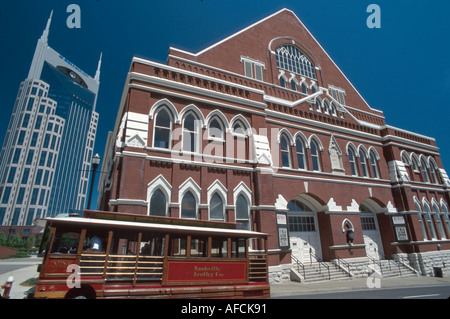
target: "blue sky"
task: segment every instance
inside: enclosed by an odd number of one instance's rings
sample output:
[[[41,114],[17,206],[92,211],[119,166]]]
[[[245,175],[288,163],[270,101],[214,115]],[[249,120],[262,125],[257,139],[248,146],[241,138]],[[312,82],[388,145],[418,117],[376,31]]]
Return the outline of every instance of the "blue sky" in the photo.
[[[163,1],[147,0],[114,1],[110,0],[45,0],[41,1],[23,0],[2,0],[0,4],[0,96],[2,115],[0,119],[0,140],[3,140],[20,83],[26,78],[36,44],[44,29],[51,10],[54,10],[49,39],[49,45],[90,75],[94,76],[100,52],[103,52],[101,83],[97,106],[100,117],[95,149],[102,157],[108,131],[113,129],[126,76],[133,56],[144,57],[154,61],[165,63],[169,47],[174,46],[188,51],[197,52],[267,16],[283,8],[293,10],[371,106],[384,112],[387,124],[436,138],[444,168],[450,171],[450,153],[448,97],[450,90],[450,23],[447,16],[450,11],[450,1],[424,0],[308,0],[279,1],[275,0],[167,0]],[[81,29],[69,29],[65,21],[70,14],[66,12],[67,6],[72,3],[79,4],[81,11]],[[369,29],[366,24],[368,4],[379,4],[381,11],[381,29]]]

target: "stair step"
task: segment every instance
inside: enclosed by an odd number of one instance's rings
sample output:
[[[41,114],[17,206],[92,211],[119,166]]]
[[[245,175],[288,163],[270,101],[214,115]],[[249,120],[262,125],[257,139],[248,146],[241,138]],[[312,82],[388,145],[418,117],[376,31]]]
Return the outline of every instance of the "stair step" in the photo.
[[[331,280],[347,280],[352,278],[349,274],[337,266],[333,263],[329,262],[323,262],[330,267],[329,268],[330,273],[328,275],[328,269],[321,263],[319,269],[319,262],[313,262],[304,264],[304,271],[300,267],[300,274],[303,278],[304,282],[317,282]],[[399,267],[396,263],[394,266],[394,261],[384,260],[380,260],[382,277],[384,278],[399,277],[410,277],[417,276],[415,272],[400,263],[400,270],[397,268]],[[373,267],[373,262],[369,261],[368,260],[367,265],[372,265]],[[293,268],[297,270],[297,266],[293,263]],[[375,265],[375,269],[379,269],[379,265]]]
[[[329,272],[325,266],[321,265],[317,262],[312,263],[306,263],[304,266],[304,274],[302,268],[300,271],[301,275],[304,276],[304,282],[309,282],[307,283],[334,280],[344,280],[352,278],[346,273],[342,270],[336,267],[333,263],[329,262],[325,262],[329,267]]]

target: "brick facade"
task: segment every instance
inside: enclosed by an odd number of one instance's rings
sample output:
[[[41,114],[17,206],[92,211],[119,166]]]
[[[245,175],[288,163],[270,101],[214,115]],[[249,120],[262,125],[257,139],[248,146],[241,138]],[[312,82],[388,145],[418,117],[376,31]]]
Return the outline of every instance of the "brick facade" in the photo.
[[[371,108],[292,11],[284,9],[196,54],[170,47],[167,65],[133,57],[126,82],[115,127],[108,141],[102,170],[111,172],[101,177],[99,185],[99,208],[103,210],[153,215],[153,195],[159,189],[166,199],[161,212],[166,216],[183,218],[182,211],[190,203],[185,196],[189,193],[194,198],[195,218],[205,220],[216,218],[217,208],[211,204],[213,195],[219,194],[224,221],[242,223],[243,202],[247,204],[251,229],[269,234],[270,266],[291,263],[291,253],[301,259],[307,257],[310,248],[318,259],[357,258],[370,254],[377,258],[390,258],[398,254],[415,254],[438,250],[450,250],[448,177],[442,165],[435,139],[387,125],[382,111]],[[288,248],[280,247],[277,214],[288,215],[290,244]],[[284,48],[303,54],[294,58],[294,66],[279,61]],[[354,228],[354,239],[351,247],[347,241],[347,226]],[[302,61],[312,66],[315,74],[307,73],[299,65]],[[216,135],[211,133],[214,120],[220,129]],[[197,141],[192,148],[183,144],[190,139]],[[194,124],[188,122],[189,115],[195,118]],[[304,208],[292,208],[294,203]]]

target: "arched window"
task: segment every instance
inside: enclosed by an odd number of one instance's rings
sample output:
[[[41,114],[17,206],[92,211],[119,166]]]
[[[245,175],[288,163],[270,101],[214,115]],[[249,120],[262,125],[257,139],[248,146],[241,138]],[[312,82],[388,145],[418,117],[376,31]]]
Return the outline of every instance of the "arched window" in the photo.
[[[293,73],[313,79],[317,79],[314,65],[307,55],[297,47],[291,44],[281,45],[276,48],[276,57],[277,67],[280,69],[286,70]]]
[[[311,144],[311,153],[312,163],[312,167],[314,171],[319,171],[321,170],[320,161],[319,149],[316,141],[312,139]]]
[[[417,212],[417,214],[423,237],[423,239],[427,239],[427,236],[425,227],[422,216],[422,211],[420,203],[416,200],[414,200]]]
[[[197,118],[190,112],[185,118],[183,122],[183,151],[198,152],[199,146],[199,122]]]
[[[328,115],[329,111],[329,105],[327,101],[324,101],[323,104],[324,113],[327,113]]]
[[[446,239],[446,237],[443,225],[440,217],[441,213],[440,214],[439,205],[438,207],[437,203],[433,203],[433,209],[438,227],[439,228],[439,232],[441,237],[441,239]]]
[[[238,223],[237,228],[237,229],[246,230],[251,230],[250,217],[250,209],[249,204],[246,198],[241,194],[237,197],[236,204],[236,223]]]
[[[168,208],[166,196],[164,194],[160,189],[156,189],[153,194],[150,200],[150,209],[149,214],[152,216],[167,216],[167,206]]]
[[[354,149],[349,148],[348,150],[348,154],[351,171],[351,173],[353,176],[357,176],[358,175],[357,171],[356,160],[355,154],[353,150]]]
[[[233,131],[233,141],[235,144],[235,156],[238,160],[239,161],[244,161],[247,157],[247,143],[246,138],[247,132],[246,127],[241,121],[237,120],[238,121],[235,121],[232,127]]]
[[[301,86],[302,93],[307,94],[308,94],[308,88],[306,84],[304,83],[302,83]]]
[[[301,169],[306,169],[305,152],[305,147],[302,140],[299,138],[297,138],[296,143],[296,151],[298,164],[298,168]]]
[[[417,156],[412,155],[411,158],[413,170],[414,172],[419,173],[419,167],[418,160]]]
[[[337,113],[336,107],[334,103],[332,103],[331,106],[331,113],[334,117],[335,115],[336,117]]]
[[[295,91],[297,91],[297,84],[293,79],[291,82],[291,89]]]
[[[170,144],[171,139],[172,125],[172,119],[168,112],[166,108],[161,108],[156,115],[154,127],[154,141],[153,146],[155,147],[169,149],[171,148],[171,142]]]
[[[319,99],[317,99],[316,102],[316,111],[321,112],[321,103]]]
[[[293,200],[288,203],[287,207],[289,211],[288,217],[289,223],[289,232],[314,232],[316,231],[314,211],[313,209],[301,201]]]
[[[246,134],[246,130],[244,124],[240,121],[235,121],[235,123],[233,125],[233,132],[236,134],[240,134],[244,135]]]
[[[423,158],[421,161],[421,165],[423,176],[424,182],[429,183],[429,178],[427,168],[427,164],[425,160]]]
[[[429,164],[431,180],[430,182],[436,184],[440,183],[439,182],[436,172],[437,168],[438,170],[436,163],[431,159],[429,162],[430,166]]]
[[[367,177],[368,175],[367,166],[366,157],[364,151],[360,150],[359,155],[360,159],[361,171],[362,176]]]
[[[215,138],[223,140],[225,138],[224,133],[223,125],[221,123],[217,118],[213,118],[210,123],[209,128],[209,136]]]
[[[280,144],[281,152],[282,166],[285,167],[291,167],[290,162],[290,145],[287,137],[283,134],[280,138]]]
[[[223,201],[220,195],[216,193],[214,193],[211,198],[210,203],[210,220],[223,221],[224,221],[224,215],[225,217],[224,210],[224,206]]]
[[[194,196],[191,191],[187,191],[184,195],[181,204],[181,218],[196,219],[197,219],[197,205],[196,200]]]
[[[437,239],[437,237],[433,222],[432,217],[432,215],[430,207],[428,203],[424,203],[424,210],[426,219],[431,233],[432,239]]]
[[[441,201],[441,206],[446,223],[447,227],[447,230],[450,234],[450,214],[447,206],[442,202]]]
[[[379,174],[378,170],[377,159],[375,154],[374,151],[371,151],[370,154],[370,164],[372,168],[373,178],[379,178]]]
[[[286,88],[286,80],[282,75],[279,80],[280,82],[280,86]]]

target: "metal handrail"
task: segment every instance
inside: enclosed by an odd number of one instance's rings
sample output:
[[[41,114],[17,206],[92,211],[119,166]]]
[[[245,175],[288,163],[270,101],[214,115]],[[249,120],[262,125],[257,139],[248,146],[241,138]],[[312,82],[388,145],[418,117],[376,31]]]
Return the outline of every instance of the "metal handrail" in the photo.
[[[344,267],[341,267],[341,262],[346,268],[347,266],[347,272],[350,276],[354,277],[353,276],[351,273],[350,268],[350,264],[342,259],[338,257],[336,258],[338,266],[345,270]]]
[[[392,262],[395,266],[397,266],[398,267],[400,276],[402,276],[401,269],[401,265],[398,263],[397,263],[383,254],[379,252],[378,252],[381,257],[385,260],[388,260],[389,267],[390,271],[392,269],[390,265],[391,265]]]
[[[397,256],[399,264],[400,263],[404,265],[403,266],[413,271],[419,276],[421,275],[421,271],[419,266],[419,269],[416,269],[416,265],[415,265],[407,258],[397,255],[396,254],[396,258]]]
[[[306,279],[306,275],[305,268],[302,262],[301,262],[292,254],[291,253],[291,257],[293,261],[297,264],[297,271],[300,272],[300,267],[302,268],[303,272],[303,277],[304,281]]]
[[[310,253],[310,262],[312,265],[312,260],[313,256],[315,259],[319,264],[319,272],[321,275],[321,265],[323,265],[326,269],[327,267],[328,273],[328,277],[329,281],[331,279],[331,275],[329,265],[319,260],[319,259],[313,252],[311,247],[309,251]]]
[[[380,270],[381,274],[383,273],[382,266],[382,265],[381,261],[377,260],[369,255],[367,254],[366,256],[369,258],[371,262],[378,265]]]

